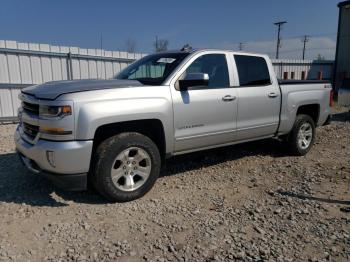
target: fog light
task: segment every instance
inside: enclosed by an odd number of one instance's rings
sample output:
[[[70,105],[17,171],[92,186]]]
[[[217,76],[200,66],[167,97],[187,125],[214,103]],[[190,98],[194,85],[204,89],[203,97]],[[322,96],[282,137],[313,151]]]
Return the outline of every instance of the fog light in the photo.
[[[47,160],[52,167],[55,167],[55,155],[54,151],[46,151]]]

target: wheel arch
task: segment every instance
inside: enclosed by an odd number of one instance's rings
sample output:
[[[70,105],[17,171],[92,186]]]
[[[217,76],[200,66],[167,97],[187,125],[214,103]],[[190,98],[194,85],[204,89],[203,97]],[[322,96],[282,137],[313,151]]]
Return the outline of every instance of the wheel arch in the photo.
[[[165,159],[166,153],[166,143],[165,132],[163,124],[161,120],[157,119],[144,119],[140,120],[135,120],[105,124],[98,127],[94,133],[93,144],[93,154],[101,142],[112,136],[122,133],[127,132],[135,132],[139,133],[148,137],[155,143],[159,150],[162,160]]]
[[[320,114],[320,105],[316,103],[312,103],[314,104],[308,104],[300,105],[297,110],[296,115],[304,114],[310,116],[313,120],[315,125],[317,125]]]

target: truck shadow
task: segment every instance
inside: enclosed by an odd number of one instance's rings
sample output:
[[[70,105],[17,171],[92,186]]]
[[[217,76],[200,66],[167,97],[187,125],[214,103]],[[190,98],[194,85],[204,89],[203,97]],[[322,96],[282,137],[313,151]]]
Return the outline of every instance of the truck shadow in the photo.
[[[90,190],[83,192],[69,192],[61,190],[53,185],[51,182],[40,176],[31,174],[23,167],[16,153],[8,153],[0,155],[0,203],[11,203],[24,204],[34,206],[61,207],[69,205],[69,200],[76,203],[95,204],[107,204],[108,202],[94,191]],[[193,170],[238,159],[243,157],[255,155],[269,155],[275,157],[279,157],[284,156],[282,145],[278,141],[270,139],[233,146],[226,147],[198,152],[176,157],[166,162],[166,169],[162,169],[161,176],[164,177],[174,175],[178,175],[186,171]]]
[[[40,176],[32,174],[23,167],[16,153],[0,154],[0,203],[14,203],[35,206],[61,207],[69,205],[66,201],[72,201],[80,203],[98,203],[102,204],[107,202],[95,193],[85,192],[69,192],[63,191],[54,186],[51,182]],[[61,197],[64,201],[60,201]]]
[[[350,122],[350,110],[349,112],[345,112],[337,113],[332,114],[332,121],[339,122]]]
[[[279,141],[274,139],[267,139],[258,141],[245,143],[236,145],[201,151],[183,155],[177,156],[171,159],[167,160],[166,167],[161,174],[161,176],[167,176],[176,175],[187,171],[194,170],[218,164],[229,161],[233,161],[239,159],[243,157],[254,156],[258,155],[263,156],[282,157],[287,155],[287,151],[283,144]]]

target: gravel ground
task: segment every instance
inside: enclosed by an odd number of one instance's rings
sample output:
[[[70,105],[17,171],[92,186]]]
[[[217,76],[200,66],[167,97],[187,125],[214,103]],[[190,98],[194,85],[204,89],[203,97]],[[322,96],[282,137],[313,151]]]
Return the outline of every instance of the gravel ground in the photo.
[[[167,167],[151,192],[141,199],[130,203],[118,204],[107,203],[99,196],[93,192],[74,193],[61,191],[42,178],[29,174],[21,165],[14,152],[13,134],[15,125],[0,125],[0,261],[39,261],[43,260],[66,261],[227,261],[235,260],[254,261],[350,261],[350,136],[350,115],[339,108],[331,125],[318,128],[317,142],[306,157],[291,157],[286,154],[282,144],[273,140],[268,140],[202,152],[178,157],[167,162]]]

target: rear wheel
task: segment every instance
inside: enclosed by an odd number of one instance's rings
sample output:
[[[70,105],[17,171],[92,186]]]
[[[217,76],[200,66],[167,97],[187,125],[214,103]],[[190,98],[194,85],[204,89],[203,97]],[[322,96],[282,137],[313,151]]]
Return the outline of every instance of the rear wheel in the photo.
[[[153,186],[159,175],[161,163],[160,155],[157,147],[151,139],[139,133],[121,133],[102,142],[97,148],[94,161],[93,172],[93,185],[100,193],[110,200],[118,202],[124,202],[133,200],[141,197],[149,191]]]
[[[314,142],[316,133],[315,124],[312,118],[307,115],[301,114],[297,116],[293,128],[289,135],[288,134],[287,140],[288,148],[293,155],[301,156],[306,154],[311,148]]]

